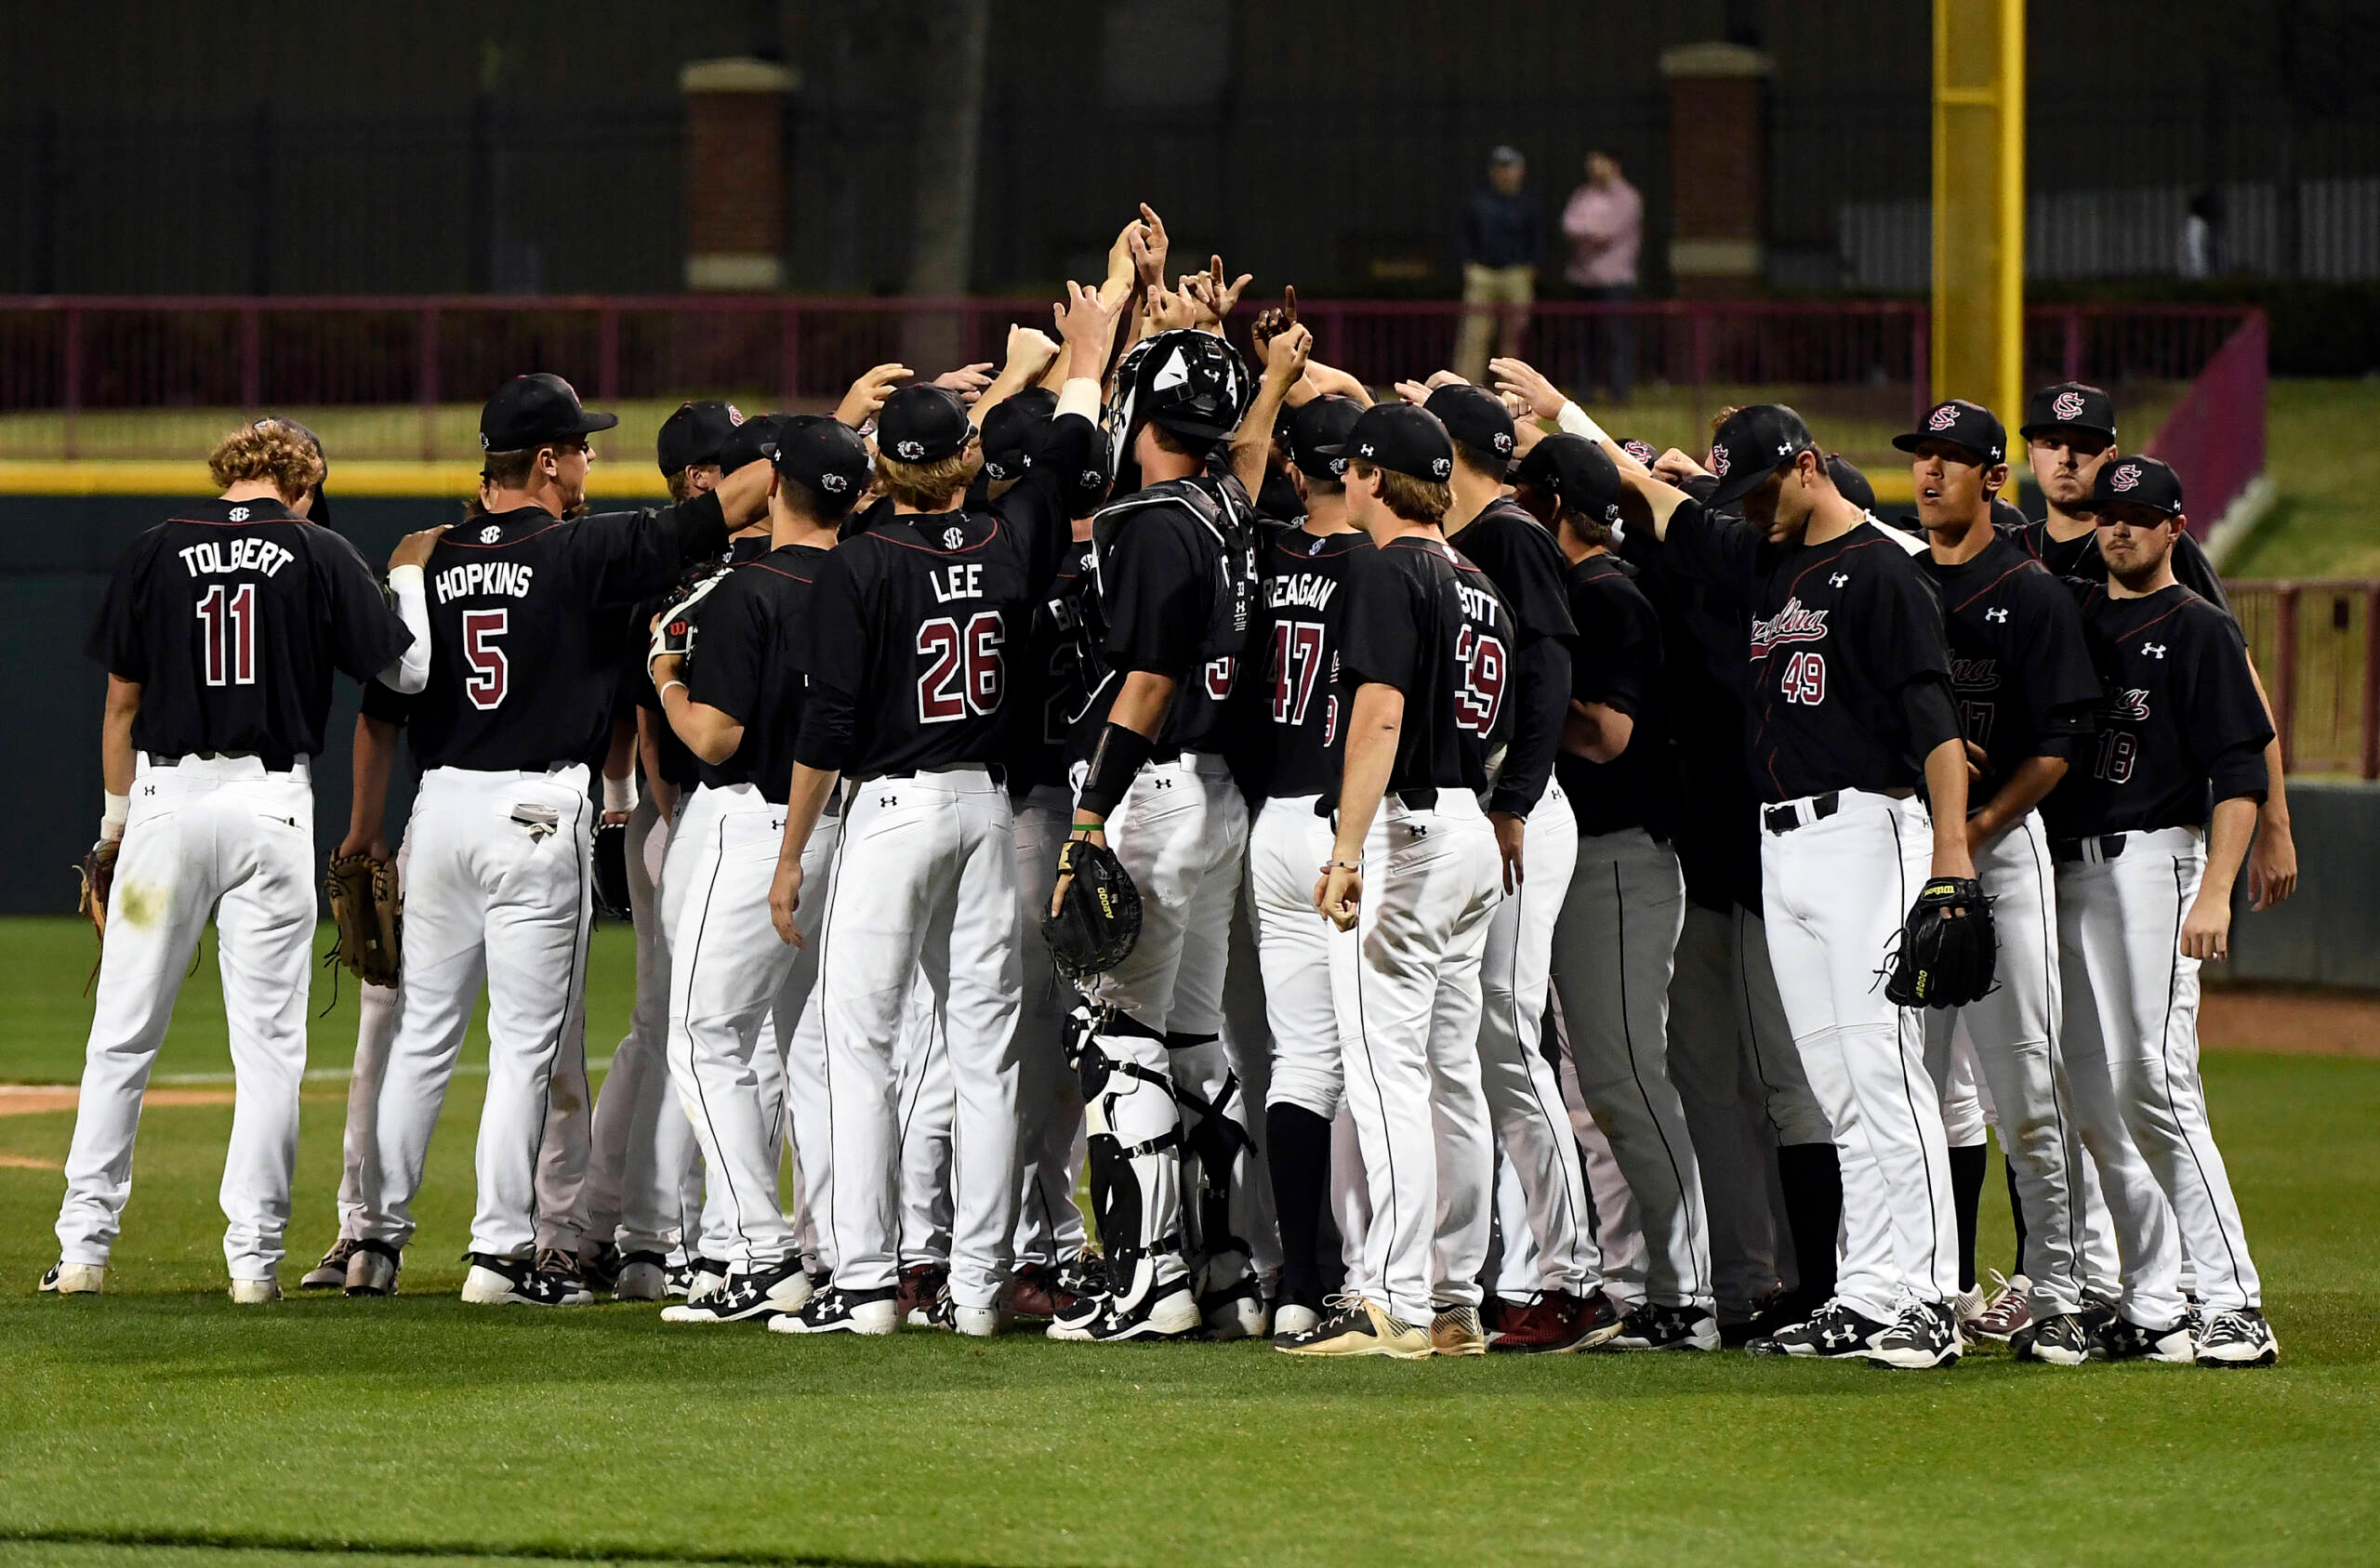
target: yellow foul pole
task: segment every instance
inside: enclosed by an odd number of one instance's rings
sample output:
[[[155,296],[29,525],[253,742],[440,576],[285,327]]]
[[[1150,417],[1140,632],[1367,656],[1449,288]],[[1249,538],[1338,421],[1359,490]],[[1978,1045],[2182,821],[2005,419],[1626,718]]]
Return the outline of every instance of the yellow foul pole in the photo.
[[[2024,0],[1934,0],[1933,256],[1930,373],[1933,398],[1964,397],[1989,404],[2012,430],[2021,416],[2024,223]]]

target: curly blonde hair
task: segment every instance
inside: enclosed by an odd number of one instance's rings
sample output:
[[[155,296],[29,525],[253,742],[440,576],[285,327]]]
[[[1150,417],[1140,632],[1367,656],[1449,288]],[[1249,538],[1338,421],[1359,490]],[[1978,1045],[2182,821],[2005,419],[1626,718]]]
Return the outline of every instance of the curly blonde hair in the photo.
[[[293,503],[310,493],[324,479],[327,467],[313,437],[300,428],[280,420],[264,420],[232,430],[218,442],[208,457],[209,473],[218,487],[227,489],[239,482],[268,481],[284,499]]]
[[[953,492],[964,488],[972,480],[973,469],[971,452],[963,451],[951,456],[926,463],[906,463],[878,454],[876,464],[877,479],[882,489],[897,505],[906,504],[921,510],[934,510],[947,504]]]

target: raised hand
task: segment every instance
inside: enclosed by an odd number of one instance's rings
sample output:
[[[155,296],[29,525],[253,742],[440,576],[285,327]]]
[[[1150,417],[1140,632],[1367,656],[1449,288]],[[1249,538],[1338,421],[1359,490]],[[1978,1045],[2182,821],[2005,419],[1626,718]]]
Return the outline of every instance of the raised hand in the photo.
[[[853,382],[835,412],[839,421],[855,429],[860,428],[879,413],[897,382],[910,378],[914,373],[906,366],[889,362],[873,366]]]
[[[1526,362],[1516,358],[1499,357],[1490,361],[1489,373],[1497,389],[1519,395],[1537,417],[1549,419],[1556,417],[1568,399],[1551,380]]]
[[[964,365],[937,376],[931,384],[953,391],[966,403],[972,404],[993,381],[992,365],[986,361]]]

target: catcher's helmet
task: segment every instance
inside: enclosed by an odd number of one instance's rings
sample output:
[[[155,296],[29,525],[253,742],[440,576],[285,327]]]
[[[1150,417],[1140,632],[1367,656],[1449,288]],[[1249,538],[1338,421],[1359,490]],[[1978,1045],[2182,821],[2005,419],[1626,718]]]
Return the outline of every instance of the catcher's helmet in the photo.
[[[1253,385],[1242,357],[1220,336],[1194,329],[1173,329],[1136,344],[1119,364],[1105,421],[1112,449],[1120,457],[1127,454],[1141,424],[1152,422],[1192,441],[1220,441],[1232,436],[1252,397]]]

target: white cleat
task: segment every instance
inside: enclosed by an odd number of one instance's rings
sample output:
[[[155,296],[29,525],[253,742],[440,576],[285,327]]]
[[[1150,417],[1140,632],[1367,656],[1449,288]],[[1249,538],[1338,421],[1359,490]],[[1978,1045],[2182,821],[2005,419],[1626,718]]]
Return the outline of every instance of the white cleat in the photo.
[[[392,1296],[396,1294],[401,1265],[401,1253],[386,1242],[359,1242],[349,1260],[344,1293],[350,1298]]]
[[[960,1336],[990,1338],[1008,1332],[1014,1327],[1013,1315],[1004,1307],[977,1308],[953,1304],[951,1311],[951,1327]]]
[[[1320,1314],[1312,1308],[1289,1301],[1278,1307],[1274,1313],[1273,1331],[1276,1338],[1311,1334],[1320,1324]]]
[[[60,1261],[43,1275],[38,1287],[41,1293],[65,1295],[101,1294],[107,1266],[71,1263]]]
[[[622,1301],[658,1301],[666,1298],[668,1288],[666,1270],[660,1262],[640,1259],[623,1264],[615,1285],[615,1299]]]
[[[246,1306],[269,1304],[283,1299],[283,1293],[276,1280],[231,1279],[229,1287],[229,1298],[233,1304]]]
[[[1271,1330],[1271,1314],[1252,1279],[1200,1300],[1201,1317],[1210,1337],[1221,1341],[1266,1337]]]

